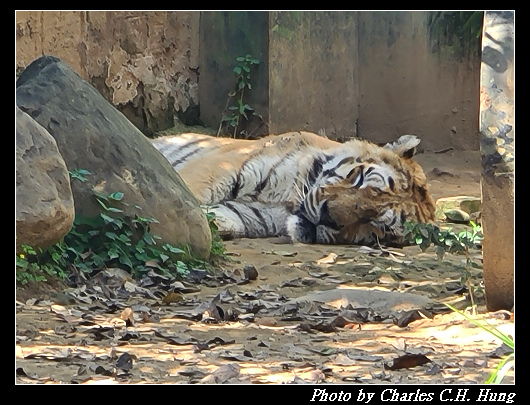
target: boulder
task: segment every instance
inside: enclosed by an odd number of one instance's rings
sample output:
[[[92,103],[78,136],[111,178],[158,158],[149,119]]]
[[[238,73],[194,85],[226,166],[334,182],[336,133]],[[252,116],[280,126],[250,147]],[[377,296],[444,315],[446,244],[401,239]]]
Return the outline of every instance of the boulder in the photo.
[[[447,219],[445,213],[454,210],[459,210],[463,211],[468,214],[472,214],[481,211],[481,200],[479,197],[465,196],[454,196],[452,197],[448,197],[438,198],[436,201],[436,208],[435,215],[437,219],[442,221]]]
[[[45,248],[59,241],[71,228],[74,218],[74,204],[67,167],[58,149],[54,138],[40,125],[28,115],[16,107],[16,251],[21,252],[21,245],[26,244],[36,248]]]
[[[72,182],[76,215],[95,216],[101,209],[94,197],[93,189],[104,193],[124,192],[125,214],[132,215],[136,214],[157,219],[160,223],[152,225],[151,231],[162,238],[160,242],[189,246],[196,257],[206,259],[210,253],[211,235],[206,218],[196,199],[166,159],[153,147],[145,136],[121,113],[103,98],[94,87],[84,80],[65,63],[53,56],[44,56],[33,61],[19,77],[16,86],[16,104],[31,116],[53,136],[69,170],[85,169],[91,172],[86,182]]]

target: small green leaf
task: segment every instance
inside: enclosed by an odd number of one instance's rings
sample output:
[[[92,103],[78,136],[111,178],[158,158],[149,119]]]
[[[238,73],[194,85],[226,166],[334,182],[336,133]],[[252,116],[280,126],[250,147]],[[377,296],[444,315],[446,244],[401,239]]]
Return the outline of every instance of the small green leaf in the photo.
[[[151,245],[155,244],[155,241],[152,235],[148,232],[147,232],[143,235],[143,239],[147,244]]]
[[[112,192],[108,197],[116,201],[121,201],[123,199],[124,193],[122,192]]]
[[[107,224],[110,223],[114,223],[115,221],[115,219],[102,213],[100,215],[103,219]]]
[[[119,262],[127,266],[132,269],[133,267],[132,261],[130,259],[127,254],[125,254],[122,250],[121,254],[122,253],[119,257]]]
[[[240,75],[242,71],[242,70],[241,66],[237,65],[239,66],[234,67],[233,71],[236,75]]]
[[[110,206],[107,210],[107,211],[117,213],[121,213],[124,211],[122,210],[117,208],[111,207]]]
[[[94,195],[98,198],[103,200],[108,201],[108,196],[105,194],[95,190],[93,190]]]
[[[169,258],[169,256],[163,254],[159,254],[161,255],[159,256],[163,263],[165,263]]]
[[[96,199],[99,204],[107,211],[108,211],[108,207],[98,198]]]
[[[244,71],[248,73],[250,72],[250,68],[246,65],[243,65],[242,67]]]
[[[69,171],[69,174],[72,179],[76,179],[82,182],[83,182],[87,181],[86,176],[91,174],[91,172],[87,170],[83,169],[76,169],[78,170]]]
[[[108,237],[108,238],[112,240],[116,240],[117,238],[117,237],[116,233],[109,231],[104,234]]]
[[[130,238],[123,234],[120,234],[118,237],[118,239],[128,246],[131,246],[131,242]]]
[[[119,254],[116,248],[112,247],[108,250],[108,255],[110,259],[114,259],[119,257]]]
[[[236,61],[241,62],[245,61],[245,57],[239,56],[241,57],[237,57],[236,60]]]
[[[164,244],[163,247],[163,249],[172,252],[170,253],[180,254],[185,253],[185,251],[181,249],[168,244]]]

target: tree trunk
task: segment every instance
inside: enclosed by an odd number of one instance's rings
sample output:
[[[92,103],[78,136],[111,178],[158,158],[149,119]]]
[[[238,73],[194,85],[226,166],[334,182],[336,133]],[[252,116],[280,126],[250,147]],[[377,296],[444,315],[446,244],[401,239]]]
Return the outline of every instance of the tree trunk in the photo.
[[[514,12],[485,12],[484,18],[482,45],[480,125],[482,165],[482,180],[481,185],[483,206],[482,221],[484,235],[483,248],[483,262],[486,302],[488,310],[511,309],[514,304],[514,151],[515,144],[514,115]]]

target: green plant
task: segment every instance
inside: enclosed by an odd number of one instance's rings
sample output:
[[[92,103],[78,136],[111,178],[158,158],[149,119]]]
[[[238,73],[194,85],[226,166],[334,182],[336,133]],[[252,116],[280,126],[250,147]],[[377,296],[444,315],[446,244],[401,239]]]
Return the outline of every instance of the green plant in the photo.
[[[469,249],[477,246],[483,240],[482,229],[480,225],[470,221],[471,230],[463,230],[456,234],[450,229],[443,230],[432,224],[411,223],[409,222],[405,223],[405,236],[408,236],[410,243],[418,245],[423,252],[432,245],[436,246],[436,255],[441,261],[446,252],[466,255],[466,265],[462,272],[461,283],[467,286],[472,304],[473,311],[475,311],[474,292],[478,292],[480,287],[472,287],[471,280],[470,267],[476,267],[476,263],[472,260],[469,254]]]
[[[54,274],[63,278],[73,269],[90,274],[103,268],[116,267],[125,269],[138,278],[150,270],[173,277],[179,277],[188,273],[188,266],[184,261],[188,254],[184,249],[168,244],[157,244],[158,237],[150,232],[150,224],[158,222],[153,218],[123,215],[123,210],[117,207],[124,197],[123,193],[117,192],[106,195],[95,191],[95,197],[102,209],[98,216],[89,218],[76,216],[73,227],[61,242],[39,252],[26,248],[25,254],[17,259],[17,280],[22,282],[40,269],[47,274]],[[41,277],[38,281],[46,279]]]
[[[262,120],[262,116],[256,113],[253,108],[249,104],[244,102],[245,89],[251,90],[252,86],[250,81],[251,77],[251,69],[253,65],[258,65],[260,61],[247,53],[245,56],[240,56],[236,58],[237,63],[233,69],[233,72],[236,78],[236,87],[228,93],[228,99],[219,126],[217,133],[218,137],[224,124],[233,128],[233,136],[235,139],[238,129],[242,122],[242,116],[247,122],[249,118],[248,113],[252,112],[252,116],[256,116]],[[231,100],[236,96],[236,104],[230,105]],[[228,115],[224,114],[228,108],[232,112]]]
[[[446,252],[455,253],[467,253],[470,248],[474,247],[483,240],[482,227],[470,220],[471,231],[467,230],[463,230],[456,234],[450,228],[445,230],[441,229],[434,225],[429,223],[425,224],[407,222],[404,224],[405,228],[405,237],[408,236],[410,244],[417,244],[423,252],[432,245],[436,246],[436,254],[441,259]]]
[[[68,171],[72,182],[74,179],[79,181],[84,182],[87,180],[87,176],[91,174],[91,172],[85,169],[74,169],[76,170]]]
[[[226,253],[226,248],[219,234],[218,228],[215,222],[215,213],[209,210],[209,206],[202,206],[204,212],[208,222],[212,237],[211,250],[210,257],[210,261],[214,263],[223,260],[230,260]]]
[[[480,38],[482,33],[483,15],[483,11],[433,11],[427,13],[427,25],[433,51],[438,53],[442,51],[447,52],[455,56],[460,57],[474,53],[480,54]]]
[[[159,222],[155,219],[138,215],[130,216],[125,215],[120,205],[127,205],[123,202],[124,194],[120,192],[115,192],[108,195],[94,191],[94,195],[101,208],[99,215],[91,218],[76,217],[73,228],[64,240],[67,245],[74,248],[70,257],[75,266],[82,271],[90,271],[104,267],[120,267],[130,272],[135,277],[139,277],[151,269],[164,274],[174,276],[181,276],[187,272],[187,267],[182,258],[186,257],[188,253],[181,248],[168,244],[162,244],[156,243],[160,238],[150,232],[150,225]]]
[[[99,214],[93,217],[76,216],[71,230],[61,241],[45,249],[34,249],[27,245],[22,245],[22,251],[16,255],[16,279],[18,283],[25,284],[30,281],[47,281],[47,276],[64,278],[74,270],[90,274],[103,268],[120,267],[130,272],[137,279],[150,270],[173,277],[182,277],[193,267],[210,269],[210,264],[229,259],[215,223],[215,214],[205,207],[205,213],[212,235],[211,256],[210,263],[193,258],[188,246],[180,247],[160,242],[160,237],[151,233],[150,225],[159,222],[154,218],[137,215],[125,215],[123,208],[128,205],[124,200],[124,192],[115,192],[106,194],[93,190],[93,196],[101,208]],[[70,171],[71,182],[75,180],[84,182],[91,173],[86,169]]]
[[[35,282],[48,281],[48,277],[54,277],[65,278],[67,275],[63,268],[56,267],[53,262],[39,263],[38,254],[31,246],[23,244],[21,247],[22,251],[15,256],[16,260],[16,282],[22,285],[26,284],[29,282]],[[57,259],[57,255],[53,256]]]
[[[455,312],[459,314],[475,325],[481,328],[499,339],[514,352],[508,354],[503,358],[494,371],[487,380],[485,384],[499,384],[502,380],[510,368],[514,367],[515,359],[515,346],[513,338],[504,334],[496,328],[486,323],[486,324],[481,323],[465,313],[455,308],[446,302],[445,305]]]
[[[16,255],[16,278],[18,283],[25,284],[29,281],[46,281],[46,275],[64,278],[73,270],[89,273],[108,267],[119,267],[128,271],[135,277],[140,277],[149,270],[174,277],[184,276],[189,270],[188,264],[192,265],[199,263],[191,255],[189,249],[177,247],[167,243],[161,244],[159,237],[151,233],[149,225],[159,222],[155,219],[138,215],[131,216],[124,214],[123,206],[127,205],[122,192],[113,192],[108,195],[94,190],[94,197],[101,208],[98,216],[92,217],[76,216],[71,230],[61,241],[45,249],[34,249],[26,245],[22,245],[22,252]],[[71,180],[85,181],[90,172],[82,169],[70,171]]]

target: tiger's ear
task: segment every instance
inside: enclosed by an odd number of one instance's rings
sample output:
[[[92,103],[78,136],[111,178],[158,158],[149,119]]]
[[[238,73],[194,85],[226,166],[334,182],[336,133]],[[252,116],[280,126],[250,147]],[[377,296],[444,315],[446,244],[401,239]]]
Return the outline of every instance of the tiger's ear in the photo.
[[[392,150],[400,156],[406,159],[410,159],[415,153],[415,149],[417,145],[422,141],[414,135],[404,135],[400,137],[400,138],[393,142],[386,144],[383,148]]]

